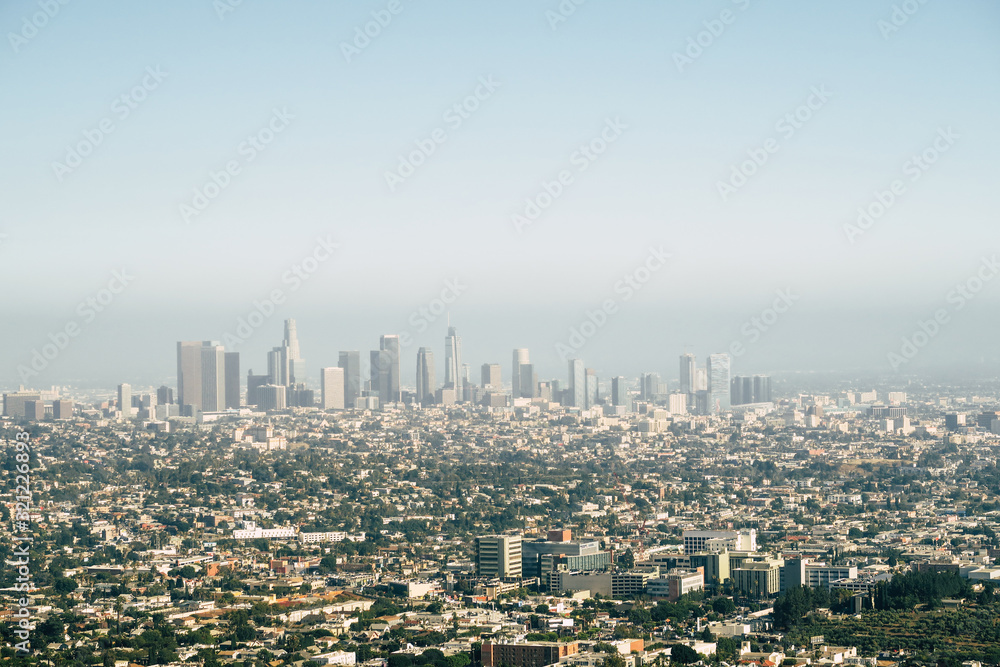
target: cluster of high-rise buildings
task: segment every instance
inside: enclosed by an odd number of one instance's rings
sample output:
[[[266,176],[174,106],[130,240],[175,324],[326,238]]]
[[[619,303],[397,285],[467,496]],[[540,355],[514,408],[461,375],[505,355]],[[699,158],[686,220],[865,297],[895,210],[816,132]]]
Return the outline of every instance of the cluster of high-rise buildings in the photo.
[[[249,407],[264,411],[279,411],[295,407],[318,407],[324,410],[375,409],[388,404],[443,405],[469,403],[491,407],[506,407],[546,401],[584,410],[600,405],[616,414],[634,412],[639,404],[662,407],[671,414],[719,414],[737,406],[771,403],[771,378],[765,375],[732,376],[730,354],[710,354],[702,367],[693,353],[680,356],[679,385],[672,391],[658,373],[642,373],[638,383],[621,376],[612,377],[606,395],[602,395],[598,373],[579,359],[568,359],[565,379],[540,379],[527,348],[513,349],[509,387],[504,384],[501,363],[482,363],[478,385],[472,380],[470,364],[463,362],[461,338],[450,324],[444,342],[444,376],[439,385],[433,348],[421,347],[416,351],[415,390],[404,389],[401,384],[402,344],[399,335],[381,335],[378,349],[370,351],[367,379],[362,376],[361,351],[340,351],[337,366],[319,368],[318,391],[306,385],[306,364],[300,350],[295,319],[287,319],[281,344],[268,351],[266,373],[247,372],[244,396],[239,352],[228,351],[217,341],[178,341],[176,401],[171,388],[162,385],[155,394],[133,395],[129,384],[118,386],[117,409],[122,418],[164,419],[175,416],[195,417]],[[31,392],[10,394],[9,415],[42,417],[73,411],[70,405],[53,405],[53,397]]]
[[[568,359],[566,379],[541,380],[526,348],[516,348],[512,354],[509,389],[504,385],[500,363],[482,364],[479,385],[472,380],[470,366],[462,360],[462,341],[455,328],[449,324],[444,342],[444,379],[439,385],[433,348],[421,347],[416,351],[415,390],[403,389],[400,378],[402,348],[399,335],[381,335],[378,349],[370,351],[368,378],[362,378],[361,351],[340,351],[338,365],[319,369],[319,402],[305,383],[305,362],[300,353],[295,320],[285,321],[283,342],[268,353],[267,374],[255,375],[252,370],[247,374],[246,405],[272,411],[317,405],[324,410],[353,409],[377,409],[382,405],[401,403],[425,406],[472,403],[495,407],[512,406],[523,400],[541,400],[586,410],[600,404],[611,406],[618,412],[631,412],[636,401],[665,407],[670,413],[718,414],[736,406],[771,402],[771,388],[769,376],[731,376],[731,358],[727,353],[711,354],[702,367],[692,353],[680,356],[679,387],[671,392],[657,373],[643,373],[637,390],[622,376],[611,378],[609,395],[602,396],[597,372],[579,359]],[[216,342],[178,342],[178,400],[182,415],[240,408],[238,352],[227,352]]]
[[[731,358],[727,353],[710,354],[702,367],[693,353],[680,356],[679,385],[672,391],[658,373],[642,373],[638,383],[621,376],[613,377],[604,396],[596,369],[586,367],[581,359],[568,359],[565,379],[540,379],[527,348],[513,349],[509,387],[504,384],[501,363],[482,363],[478,385],[472,380],[470,364],[463,362],[461,338],[450,324],[444,342],[444,377],[439,385],[433,348],[421,347],[416,351],[415,390],[404,389],[401,384],[402,344],[399,335],[381,335],[378,349],[370,351],[367,379],[362,376],[361,351],[340,351],[337,366],[319,368],[318,391],[306,385],[306,364],[300,350],[295,319],[287,319],[281,344],[268,351],[266,373],[247,372],[244,396],[239,352],[229,351],[217,341],[178,341],[177,346],[177,376],[176,401],[172,389],[163,385],[154,393],[133,396],[130,384],[119,385],[116,409],[121,418],[164,419],[177,416],[194,417],[251,407],[263,411],[280,411],[295,407],[318,407],[324,410],[357,409],[374,410],[388,404],[445,405],[468,403],[493,407],[508,407],[542,401],[585,410],[601,405],[615,414],[635,412],[642,404],[661,407],[671,414],[718,414],[737,406],[771,403],[771,377],[764,375],[731,377]],[[29,391],[23,395],[12,393],[6,414],[39,418],[72,412],[72,406],[53,403],[54,398]]]

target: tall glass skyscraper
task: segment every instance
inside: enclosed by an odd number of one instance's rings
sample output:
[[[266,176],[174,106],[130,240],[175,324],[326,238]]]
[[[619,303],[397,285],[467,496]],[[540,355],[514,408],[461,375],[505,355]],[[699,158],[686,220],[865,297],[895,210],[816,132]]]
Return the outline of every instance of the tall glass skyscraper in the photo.
[[[586,374],[583,361],[579,359],[572,359],[568,361],[569,381],[569,406],[573,407],[577,407],[582,409],[586,407]]]
[[[707,364],[709,401],[708,412],[712,414],[716,414],[730,410],[731,405],[730,401],[731,383],[731,365],[729,353],[718,353],[709,355]]]

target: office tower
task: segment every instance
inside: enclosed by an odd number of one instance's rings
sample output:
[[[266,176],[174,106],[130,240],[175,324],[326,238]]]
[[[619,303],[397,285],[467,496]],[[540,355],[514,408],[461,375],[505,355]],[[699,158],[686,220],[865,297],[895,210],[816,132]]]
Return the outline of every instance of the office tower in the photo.
[[[225,354],[224,347],[214,342],[201,348],[202,405],[200,409],[205,412],[211,412],[224,410],[226,397],[225,384],[226,375],[225,370]]]
[[[626,412],[633,412],[633,396],[626,385],[626,378],[619,376],[612,379],[611,390],[611,405],[624,407]]]
[[[56,399],[58,400],[53,401],[53,419],[68,419],[72,417],[74,408],[74,402],[69,400]]]
[[[719,531],[715,530],[698,530],[690,529],[682,531],[683,550],[686,555],[716,549],[727,549],[731,551],[748,552],[756,552],[757,544],[757,534],[756,529],[734,531],[730,530]]]
[[[764,375],[755,375],[753,378],[753,403],[772,402],[771,384],[771,380],[770,376]]]
[[[249,369],[247,379],[247,398],[246,402],[248,406],[259,406],[263,403],[260,392],[260,388],[265,386],[271,384],[269,374],[259,375],[254,375],[252,369]]]
[[[340,351],[338,366],[344,370],[344,399],[346,408],[355,408],[361,393],[360,351]]]
[[[286,397],[286,402],[289,407],[312,407],[316,405],[315,396],[315,391],[311,389],[307,389],[304,384],[300,383],[287,388]]]
[[[464,384],[462,380],[461,340],[457,335],[455,327],[448,326],[447,333],[445,340],[445,376],[444,387],[454,389],[456,393],[456,400],[460,401],[464,401]]]
[[[764,375],[756,375],[754,376],[734,376],[732,380],[731,403],[736,405],[771,402],[771,377]]]
[[[512,398],[522,397],[522,393],[520,379],[520,370],[522,365],[530,363],[529,356],[529,350],[523,348],[513,349],[512,372],[511,378],[512,388]]]
[[[400,343],[398,335],[383,335],[380,339],[380,354],[378,358],[380,365],[380,373],[378,386],[380,401],[383,406],[389,403],[396,403],[401,400],[400,391]]]
[[[753,379],[748,376],[734,376],[731,381],[731,385],[730,400],[732,405],[741,405],[748,404],[753,402]]]
[[[445,406],[450,405],[454,405],[456,401],[456,396],[454,388],[447,388],[441,387],[436,392],[435,400],[437,404]]]
[[[504,579],[521,578],[522,574],[522,564],[521,535],[494,535],[492,536],[481,536],[476,538],[476,561],[477,575]]]
[[[201,409],[202,402],[201,397],[201,348],[204,342],[196,341],[179,341],[177,345],[177,402],[183,406],[188,405],[193,406],[197,409]]]
[[[225,389],[226,380],[224,347],[217,342],[211,341],[182,341],[177,343],[178,369],[177,375],[178,389],[178,403],[182,406],[190,406],[197,411],[218,411],[224,409],[226,396]]]
[[[162,405],[174,403],[173,389],[163,384],[157,390],[157,404]]]
[[[599,389],[598,380],[595,369],[587,368],[585,372],[585,385],[586,389],[585,394],[586,399],[585,404],[585,408],[590,408],[597,404],[599,397]]]
[[[668,412],[675,414],[684,414],[687,412],[688,400],[688,395],[683,393],[676,393],[668,395]]]
[[[585,368],[582,360],[578,359],[570,359],[568,363],[569,385],[568,389],[567,406],[571,407],[586,408],[586,377]]]
[[[224,365],[225,387],[224,391],[225,401],[225,409],[239,409],[241,405],[241,382],[239,358],[239,352],[226,352],[224,355]]]
[[[697,364],[695,355],[687,353],[680,357],[680,392],[686,394],[693,394],[697,389],[696,385],[697,377]]]
[[[527,577],[545,577],[549,572],[564,568],[569,570],[584,571],[604,570],[611,565],[611,552],[602,550],[600,540],[591,538],[573,540],[571,530],[549,530],[545,540],[522,541],[522,576]]]
[[[887,396],[887,400],[890,405],[896,405],[907,402],[907,396],[906,392],[890,391]]]
[[[382,370],[388,364],[383,359],[384,353],[379,350],[370,350],[370,371],[369,376],[368,389],[373,396],[381,396],[380,386],[383,380],[383,375],[387,375],[387,371]]]
[[[730,356],[726,353],[716,353],[708,357],[707,366],[709,401],[708,410],[712,415],[729,410],[731,385],[730,378]]]
[[[625,393],[627,390],[625,386],[625,378],[622,376],[618,376],[611,379],[611,404],[614,406],[625,406]]]
[[[695,391],[708,391],[709,387],[709,381],[707,368],[696,368],[696,387]]]
[[[519,397],[524,398],[536,398],[539,396],[538,389],[538,383],[537,374],[532,363],[525,363],[520,366],[519,371],[519,378],[520,392]]]
[[[431,348],[422,347],[417,350],[416,383],[416,400],[419,405],[430,405],[434,403],[436,387],[435,386],[435,370],[433,352]]]
[[[491,391],[498,391],[502,388],[501,368],[501,364],[494,364],[484,363],[481,368],[481,383],[484,388]]]
[[[345,391],[344,370],[339,367],[325,367],[320,369],[321,410],[342,410],[345,406]]]
[[[293,385],[305,382],[306,375],[305,362],[300,353],[296,323],[294,319],[287,319],[284,324],[284,333],[283,346],[287,348],[287,355],[289,379],[286,385]]]
[[[693,408],[695,413],[701,415],[711,414],[710,401],[710,396],[707,390],[702,389],[695,392]]]
[[[130,384],[123,383],[117,386],[118,399],[118,408],[121,413],[122,419],[127,420],[132,418],[132,403],[131,388]]]
[[[24,418],[31,421],[40,421],[44,420],[46,403],[44,400],[26,400],[24,403]]]
[[[260,409],[267,411],[285,410],[288,406],[287,399],[288,387],[281,385],[268,384],[258,388],[258,392],[260,400]]]
[[[471,364],[463,363],[460,370],[460,383],[462,388],[463,398],[464,401],[471,401],[472,389],[473,385],[471,379]]]
[[[287,346],[283,345],[273,348],[268,354],[268,369],[269,383],[274,385],[287,386],[291,386],[291,371],[289,355],[289,350]]]
[[[646,401],[653,402],[660,393],[660,389],[661,381],[658,373],[645,373],[641,375],[640,394],[640,398]]]

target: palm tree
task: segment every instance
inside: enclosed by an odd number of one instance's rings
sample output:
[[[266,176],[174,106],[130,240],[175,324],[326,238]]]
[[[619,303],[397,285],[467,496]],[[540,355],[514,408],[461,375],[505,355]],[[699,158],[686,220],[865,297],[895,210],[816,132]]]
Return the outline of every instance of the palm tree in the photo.
[[[118,596],[115,601],[114,605],[114,609],[117,615],[117,628],[116,632],[119,636],[121,633],[121,616],[124,606],[124,596]]]

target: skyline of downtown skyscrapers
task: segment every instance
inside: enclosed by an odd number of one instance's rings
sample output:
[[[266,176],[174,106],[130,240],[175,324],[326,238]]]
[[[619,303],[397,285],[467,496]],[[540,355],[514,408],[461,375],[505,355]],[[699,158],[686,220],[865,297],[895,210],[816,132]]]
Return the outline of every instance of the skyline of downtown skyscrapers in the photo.
[[[177,396],[182,415],[236,409],[244,405],[266,410],[317,406],[326,409],[376,409],[382,405],[400,403],[428,406],[437,404],[474,403],[498,407],[513,405],[519,399],[550,401],[585,410],[604,403],[631,412],[636,401],[665,406],[673,413],[719,414],[739,405],[771,402],[770,376],[732,376],[732,357],[727,353],[709,354],[704,366],[699,366],[696,355],[686,352],[679,357],[678,382],[674,391],[656,372],[642,373],[635,384],[622,376],[610,378],[603,396],[597,370],[586,367],[582,359],[568,359],[565,379],[540,380],[527,348],[513,348],[509,392],[504,385],[501,364],[487,362],[482,365],[481,384],[475,385],[470,378],[471,365],[462,361],[462,342],[456,327],[449,324],[444,341],[444,381],[438,386],[434,349],[428,346],[417,348],[415,358],[415,392],[401,386],[402,357],[405,348],[398,334],[385,334],[379,338],[379,348],[369,352],[368,378],[362,378],[361,351],[339,351],[337,366],[319,368],[319,395],[306,385],[308,373],[299,347],[296,320],[285,320],[283,343],[267,353],[268,372],[264,375],[247,374],[245,402],[240,391],[239,352],[228,352],[216,341],[178,342]]]

